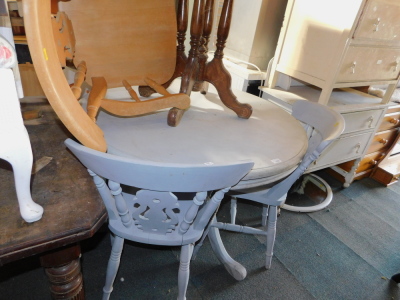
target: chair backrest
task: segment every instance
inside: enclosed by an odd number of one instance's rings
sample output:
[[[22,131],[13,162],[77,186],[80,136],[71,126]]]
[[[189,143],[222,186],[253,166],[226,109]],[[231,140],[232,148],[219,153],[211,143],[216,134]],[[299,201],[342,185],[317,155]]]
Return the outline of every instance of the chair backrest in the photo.
[[[311,153],[319,146],[319,154],[329,145],[331,141],[338,137],[344,131],[345,123],[343,117],[337,112],[327,106],[305,100],[299,100],[294,103],[292,107],[292,115],[301,122],[309,126],[312,130],[306,155],[307,156]]]
[[[343,117],[339,113],[328,107],[323,105],[305,100],[299,100],[294,103],[292,107],[292,114],[295,118],[311,127],[313,129],[310,135],[307,152],[306,153],[298,167],[289,176],[266,192],[265,197],[276,199],[281,199],[287,193],[289,189],[295,182],[305,171],[311,163],[315,161],[329,144],[343,132],[345,124]]]
[[[140,242],[167,245],[180,245],[183,240],[193,242],[200,238],[204,228],[215,211],[224,194],[231,186],[236,184],[249,172],[253,165],[251,161],[245,161],[223,164],[206,164],[198,165],[176,164],[166,164],[155,162],[148,162],[133,158],[127,158],[92,150],[69,139],[64,143],[77,157],[93,176],[97,187],[106,205],[110,221],[110,229],[119,236]],[[171,192],[196,193],[192,201],[182,201]],[[120,184],[134,187],[141,190],[134,195],[128,193],[122,194]],[[209,201],[203,208],[202,206],[207,196],[207,191],[221,190],[213,196],[219,198]],[[99,176],[108,179],[109,190],[103,181]]]
[[[65,12],[71,21],[75,37],[75,54],[74,61],[75,65],[85,60],[87,67],[87,78],[102,77],[106,79],[108,87],[122,86],[122,80],[126,80],[133,85],[147,85],[143,79],[147,77],[161,84],[169,80],[174,72],[176,61],[176,42],[177,30],[175,0],[120,0],[116,1],[110,0],[72,0],[59,3],[59,11]]]
[[[117,1],[107,0],[78,0],[66,1],[58,1],[59,10],[63,10],[71,18],[74,35],[75,45],[62,47],[65,57],[71,57],[75,54],[74,63],[79,64],[81,60],[87,60],[87,78],[102,76],[106,78],[109,87],[122,86],[122,79],[127,79],[131,85],[144,84],[144,76],[162,84],[170,78],[174,71],[176,56],[176,36],[177,32],[175,6],[175,0],[121,0]],[[24,0],[22,4],[26,34],[32,58],[38,78],[47,98],[60,119],[67,128],[80,142],[86,146],[106,153],[107,147],[102,130],[94,123],[82,108],[71,89],[60,66],[60,47],[55,41],[52,29],[56,28],[61,32],[69,26],[69,21],[59,15],[60,27],[55,27],[55,21],[51,14],[51,4],[55,1],[41,0]]]
[[[326,106],[305,100],[297,100],[292,107],[292,115],[310,129],[308,148],[301,162],[295,170],[286,178],[266,191],[259,191],[251,193],[241,194],[240,198],[248,199],[262,203],[269,204],[273,201],[277,205],[282,204],[285,200],[285,195],[298,178],[302,175],[311,163],[316,160],[327,146],[343,132],[345,124],[343,117],[337,112]]]

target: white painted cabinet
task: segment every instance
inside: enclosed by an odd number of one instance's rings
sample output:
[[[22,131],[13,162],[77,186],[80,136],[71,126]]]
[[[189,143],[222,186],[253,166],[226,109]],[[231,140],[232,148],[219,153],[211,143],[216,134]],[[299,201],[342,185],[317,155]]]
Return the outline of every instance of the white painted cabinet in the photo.
[[[398,82],[400,73],[400,0],[289,0],[274,59],[272,64],[267,87],[262,87],[264,97],[290,109],[290,104],[297,99],[304,99],[321,103],[341,112],[346,122],[346,129],[340,138],[331,145],[308,171],[313,171],[332,166],[345,177],[345,186],[349,185],[353,179],[358,164],[366,152],[385,113],[391,96]],[[390,86],[382,99],[362,94],[350,88],[387,83]],[[347,171],[342,170],[334,165],[355,159],[354,167]]]

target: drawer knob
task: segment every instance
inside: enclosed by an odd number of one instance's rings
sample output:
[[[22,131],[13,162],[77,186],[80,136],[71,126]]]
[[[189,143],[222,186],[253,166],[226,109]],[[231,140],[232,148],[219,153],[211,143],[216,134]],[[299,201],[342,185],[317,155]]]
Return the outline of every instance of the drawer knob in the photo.
[[[391,118],[390,120],[389,118],[389,122],[395,125],[397,125],[398,124],[400,120],[395,118]]]
[[[374,165],[376,165],[378,163],[377,160],[373,160],[373,159],[369,161],[369,164]]]
[[[399,63],[400,65],[400,60],[396,60],[394,64],[394,72],[397,72],[398,71]]]
[[[370,116],[368,119],[369,124],[368,127],[371,128],[373,124],[374,118],[373,116]]]
[[[377,18],[375,23],[374,24],[374,30],[372,31],[376,32],[379,31],[379,27],[381,20],[381,18]]]
[[[388,141],[387,139],[383,139],[383,138],[379,140],[379,144],[380,143],[384,145],[385,145],[389,142]]]
[[[360,150],[361,146],[360,142],[359,144],[358,142],[354,148],[356,149],[356,154],[358,154]]]
[[[354,61],[351,66],[350,69],[351,67],[351,73],[354,74],[355,72],[357,62],[355,61]]]

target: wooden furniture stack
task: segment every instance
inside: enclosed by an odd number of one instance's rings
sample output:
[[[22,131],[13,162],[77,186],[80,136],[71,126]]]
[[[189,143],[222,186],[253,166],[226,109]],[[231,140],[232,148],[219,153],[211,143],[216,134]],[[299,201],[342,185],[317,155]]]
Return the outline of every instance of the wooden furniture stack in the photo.
[[[388,108],[369,146],[365,156],[361,160],[354,174],[354,180],[370,177],[378,164],[385,158],[397,137],[400,126],[400,105],[393,105]],[[355,162],[354,160],[338,165],[339,167],[349,173]],[[389,180],[390,183],[393,180]]]
[[[381,160],[377,166],[372,170],[371,177],[377,181],[388,186],[392,184],[397,182],[400,175],[400,133],[399,135],[400,129],[399,123],[400,117],[400,105],[388,108],[388,113],[382,123],[381,127],[385,125],[389,121],[392,125],[392,129],[386,131],[392,140],[391,145],[386,148],[384,152],[381,156]],[[391,143],[389,141],[388,145]]]
[[[399,79],[400,65],[400,3],[395,0],[357,0],[353,1],[337,0],[322,1],[312,0],[289,0],[285,18],[271,70],[269,88],[261,88],[268,94],[267,98],[290,107],[291,100],[302,98],[330,106],[341,113],[346,121],[346,128],[343,134],[308,171],[331,167],[343,177],[347,187],[354,179],[357,167],[364,155],[376,150],[368,146],[374,143],[375,132],[382,130],[378,125],[384,117],[389,101]],[[349,88],[387,83],[388,88],[383,98],[374,98]],[[354,164],[344,167],[338,164],[354,159]],[[287,90],[286,94],[274,88],[277,84]],[[294,78],[300,82],[296,88],[290,78]]]

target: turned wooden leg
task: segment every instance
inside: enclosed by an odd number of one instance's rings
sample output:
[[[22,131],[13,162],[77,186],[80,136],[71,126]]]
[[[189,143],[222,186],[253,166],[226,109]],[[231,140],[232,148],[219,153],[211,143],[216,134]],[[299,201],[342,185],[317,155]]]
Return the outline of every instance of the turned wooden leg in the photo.
[[[270,269],[272,261],[274,244],[275,244],[276,233],[277,213],[277,207],[275,206],[269,206],[268,215],[267,230],[267,234],[266,255],[266,263],[265,265],[266,269]]]
[[[44,268],[50,283],[51,297],[55,299],[83,300],[84,298],[83,279],[81,271],[80,258],[81,253],[79,244],[73,244],[73,245],[58,249],[44,255],[40,258],[41,264]]]
[[[191,39],[190,43],[191,47],[189,51],[189,55],[186,62],[185,68],[182,74],[182,79],[181,84],[180,93],[184,93],[190,95],[199,70],[198,59],[198,55],[201,39],[203,29],[204,15],[204,0],[195,0],[193,7],[191,25],[190,29]],[[169,112],[168,119],[168,125],[173,127],[177,125],[182,117],[184,111],[176,108],[172,108]]]
[[[178,0],[177,17],[177,51],[176,64],[175,68],[174,73],[170,79],[166,83],[162,84],[166,89],[171,84],[174,79],[181,77],[186,65],[187,61],[187,57],[185,53],[185,49],[184,42],[186,38],[186,34],[188,26],[188,0]],[[141,96],[148,97],[154,93],[154,89],[148,86],[139,86],[139,93]]]
[[[213,84],[217,89],[220,99],[226,106],[234,111],[239,117],[247,119],[252,115],[252,107],[248,104],[243,104],[237,101],[236,96],[232,93],[231,86],[231,77],[229,73],[225,68],[223,64],[223,51],[229,33],[233,4],[234,0],[225,0],[222,9],[218,28],[216,49],[213,60],[208,64],[206,66],[203,79]]]
[[[118,236],[114,236],[113,241],[111,254],[108,262],[105,285],[103,289],[103,298],[101,299],[105,300],[109,299],[111,293],[113,289],[113,285],[119,268],[121,255],[122,253],[124,243],[124,239]]]
[[[214,4],[214,0],[207,0],[205,4],[204,13],[204,21],[202,37],[200,41],[199,52],[198,59],[199,69],[196,81],[193,88],[193,91],[199,91],[205,94],[208,88],[208,83],[203,81],[205,68],[208,58],[208,45],[210,36],[212,31],[214,15],[214,10],[213,12]]]
[[[188,244],[188,245],[184,245],[181,247],[180,262],[179,270],[178,275],[178,295],[177,299],[180,300],[185,300],[186,298],[186,293],[189,280],[190,272],[190,261],[192,256],[194,244]]]

